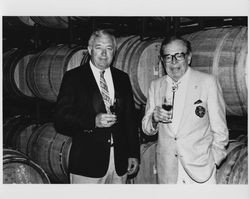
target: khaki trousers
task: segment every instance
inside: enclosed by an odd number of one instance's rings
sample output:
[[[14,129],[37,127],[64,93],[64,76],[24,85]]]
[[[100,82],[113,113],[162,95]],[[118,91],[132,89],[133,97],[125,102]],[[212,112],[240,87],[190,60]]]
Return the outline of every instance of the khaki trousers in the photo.
[[[178,163],[178,177],[177,184],[216,184],[216,167],[214,164],[214,168],[213,173],[209,179],[209,180],[203,183],[199,183],[195,181],[187,174],[182,165],[179,160]]]
[[[127,174],[126,174],[122,176],[118,176],[115,170],[114,155],[114,151],[113,147],[111,147],[110,154],[109,167],[107,172],[104,177],[99,178],[95,178],[87,177],[70,173],[70,183],[73,184],[125,184],[126,182]]]

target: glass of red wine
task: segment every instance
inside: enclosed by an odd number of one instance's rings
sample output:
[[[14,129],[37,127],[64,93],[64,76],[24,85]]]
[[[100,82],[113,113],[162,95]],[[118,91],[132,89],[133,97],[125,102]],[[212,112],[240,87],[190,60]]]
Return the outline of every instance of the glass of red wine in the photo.
[[[173,117],[173,108],[172,99],[170,98],[163,97],[162,108],[167,111],[169,112],[170,116],[169,120],[170,119],[174,118]],[[170,122],[172,121],[167,121]]]
[[[116,115],[117,109],[117,100],[118,99],[114,98],[113,103],[111,100],[110,111],[111,113],[115,115]]]
[[[111,103],[109,104],[111,104],[109,108],[111,113],[112,114],[117,116],[118,110],[118,99],[116,98],[114,98],[113,102],[111,99]],[[117,123],[117,120],[116,121]]]

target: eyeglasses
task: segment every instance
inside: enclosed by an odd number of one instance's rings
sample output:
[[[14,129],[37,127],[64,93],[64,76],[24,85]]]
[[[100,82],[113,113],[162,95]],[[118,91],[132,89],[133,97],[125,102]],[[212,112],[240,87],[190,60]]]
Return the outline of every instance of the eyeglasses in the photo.
[[[174,57],[176,61],[182,61],[184,60],[187,53],[181,52],[179,53],[175,53],[174,55],[168,54],[162,56],[164,62],[167,63],[171,63],[173,60]]]

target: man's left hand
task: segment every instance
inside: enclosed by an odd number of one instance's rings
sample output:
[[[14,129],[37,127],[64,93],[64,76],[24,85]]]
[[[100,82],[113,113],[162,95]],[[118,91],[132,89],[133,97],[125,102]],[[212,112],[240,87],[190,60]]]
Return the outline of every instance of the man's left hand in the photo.
[[[129,158],[128,161],[128,175],[132,175],[132,174],[136,173],[139,167],[139,163],[138,159],[134,158]]]

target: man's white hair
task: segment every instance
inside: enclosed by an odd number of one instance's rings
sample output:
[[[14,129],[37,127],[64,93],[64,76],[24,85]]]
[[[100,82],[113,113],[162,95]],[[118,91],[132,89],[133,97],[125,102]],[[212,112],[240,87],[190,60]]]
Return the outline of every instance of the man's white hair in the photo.
[[[94,41],[97,37],[100,37],[104,35],[108,36],[112,39],[114,47],[114,51],[116,51],[117,43],[116,44],[116,39],[112,32],[112,30],[106,29],[102,29],[100,30],[94,31],[91,35],[88,42],[88,46],[92,48]]]

